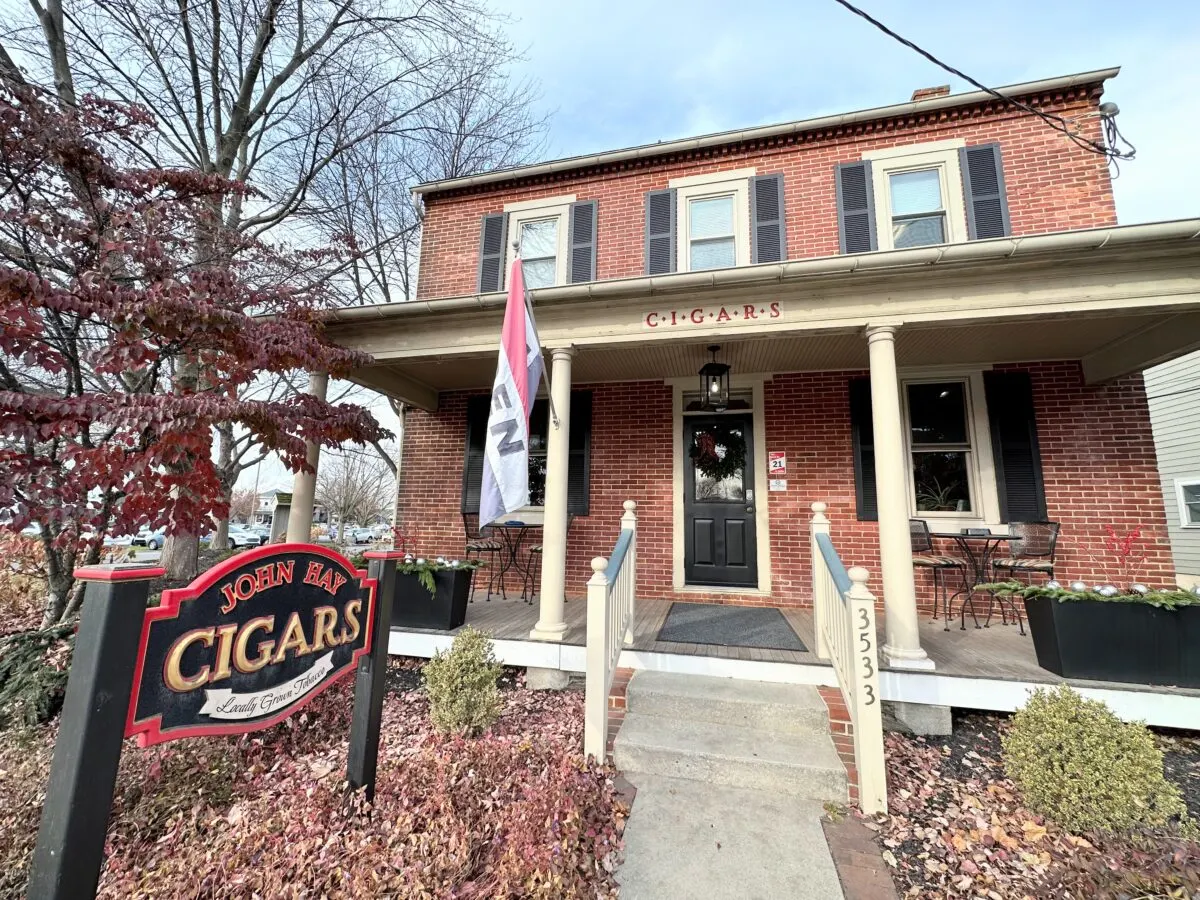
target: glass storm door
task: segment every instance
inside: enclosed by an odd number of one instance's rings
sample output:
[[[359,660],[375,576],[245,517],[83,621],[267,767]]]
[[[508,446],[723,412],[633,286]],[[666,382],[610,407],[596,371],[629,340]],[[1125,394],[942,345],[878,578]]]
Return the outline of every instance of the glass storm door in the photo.
[[[751,415],[723,415],[710,418],[689,416],[684,419],[684,474],[685,582],[690,585],[758,587]],[[742,465],[732,470],[723,462],[730,451],[723,442],[739,442],[744,450]],[[693,456],[693,446],[702,454],[699,460]],[[705,466],[704,459],[720,461]]]

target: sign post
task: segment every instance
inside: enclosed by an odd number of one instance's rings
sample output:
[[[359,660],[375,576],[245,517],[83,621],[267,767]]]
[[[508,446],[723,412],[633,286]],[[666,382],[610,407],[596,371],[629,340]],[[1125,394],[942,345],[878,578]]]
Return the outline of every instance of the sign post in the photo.
[[[103,850],[124,737],[136,737],[140,746],[205,735],[238,735],[269,727],[286,718],[353,670],[358,670],[349,769],[350,782],[373,797],[387,660],[387,640],[397,552],[369,554],[372,578],[340,554],[317,544],[266,545],[236,555],[202,574],[186,588],[165,590],[158,606],[146,608],[150,580],[162,576],[165,570],[138,565],[100,566],[76,570],[86,592],[27,893],[29,900],[76,900],[94,896],[103,864]]]
[[[350,789],[364,788],[368,803],[374,800],[383,701],[386,691],[386,674],[392,601],[396,576],[396,561],[404,558],[404,551],[368,551],[363,554],[368,561],[368,578],[377,584],[372,631],[377,636],[372,651],[359,660],[356,678],[347,772]]]
[[[74,575],[87,583],[65,699],[27,892],[30,900],[69,900],[94,896],[102,866],[105,839],[123,740],[140,630],[151,580],[162,576],[165,570],[144,565],[128,564],[82,568]]]

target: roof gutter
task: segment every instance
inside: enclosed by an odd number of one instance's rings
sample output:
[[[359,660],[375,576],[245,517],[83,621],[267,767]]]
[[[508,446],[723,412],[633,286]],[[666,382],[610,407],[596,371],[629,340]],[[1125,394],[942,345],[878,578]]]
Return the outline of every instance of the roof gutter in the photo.
[[[985,91],[973,91],[847,113],[644,145],[612,151],[419,184],[411,190],[414,195],[426,195],[452,189],[472,187],[613,163],[650,158],[711,147],[846,126],[862,122],[906,116],[995,100]],[[1101,83],[1116,76],[1120,70],[1118,66],[1001,87],[995,90],[1006,98],[1064,90],[1082,85]]]
[[[822,276],[923,269],[938,265],[979,263],[996,260],[1021,259],[1060,252],[1084,253],[1133,245],[1195,242],[1200,249],[1200,218],[976,241],[947,245],[818,258],[714,270],[608,280],[534,290],[529,293],[534,304],[616,299],[710,288],[746,287]],[[507,300],[504,291],[450,298],[345,308],[331,312],[327,321],[334,323],[359,323],[413,316],[502,308]]]

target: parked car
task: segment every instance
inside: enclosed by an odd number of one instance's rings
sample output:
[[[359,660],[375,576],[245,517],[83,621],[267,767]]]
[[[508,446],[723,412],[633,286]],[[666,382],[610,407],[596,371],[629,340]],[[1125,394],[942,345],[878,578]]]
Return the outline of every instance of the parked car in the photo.
[[[137,532],[133,537],[131,543],[138,546],[145,546],[151,550],[160,550],[165,542],[165,526],[151,531],[148,527],[144,527]]]
[[[391,525],[384,523],[374,525],[371,530],[375,540],[384,540],[392,537],[392,529]]]
[[[271,537],[271,531],[269,527],[262,525],[247,525],[242,529],[258,536],[260,545],[268,543]]]
[[[263,543],[258,534],[249,531],[240,526],[234,525],[229,525],[228,532],[227,549],[235,549],[259,546]]]
[[[364,543],[371,543],[375,538],[371,529],[363,527],[352,527],[346,529],[346,533],[345,538],[346,542],[355,544]]]

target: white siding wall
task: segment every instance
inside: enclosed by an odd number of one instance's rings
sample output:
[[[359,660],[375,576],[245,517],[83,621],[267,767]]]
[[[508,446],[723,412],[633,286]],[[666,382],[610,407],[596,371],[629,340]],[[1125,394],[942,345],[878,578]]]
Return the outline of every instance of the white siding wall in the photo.
[[[1200,351],[1147,370],[1144,374],[1164,496],[1168,525],[1176,569],[1185,587],[1200,582],[1200,528],[1182,528],[1176,484],[1177,480],[1200,480]]]

